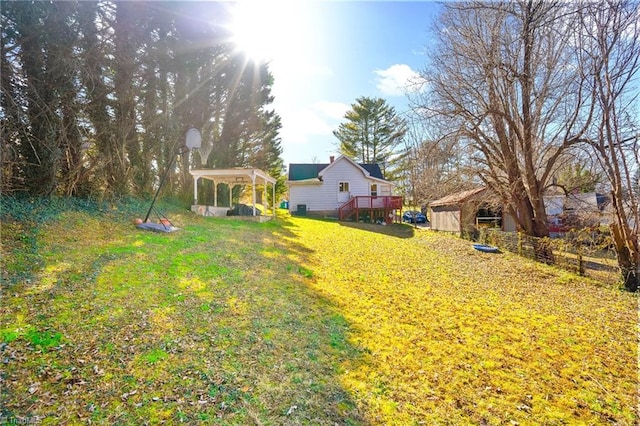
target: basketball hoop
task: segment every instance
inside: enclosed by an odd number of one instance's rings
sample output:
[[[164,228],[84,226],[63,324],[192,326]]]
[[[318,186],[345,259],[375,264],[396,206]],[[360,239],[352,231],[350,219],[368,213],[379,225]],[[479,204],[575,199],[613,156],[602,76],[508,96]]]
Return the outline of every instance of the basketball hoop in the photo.
[[[202,139],[199,130],[192,128],[187,131],[186,136],[185,145],[188,150],[196,150],[200,148]]]
[[[187,131],[185,140],[185,144],[177,148],[177,154],[184,154],[183,148],[187,148],[187,151],[196,150],[201,147],[201,134],[196,128],[192,128]],[[143,222],[146,223],[148,219],[159,193],[168,174],[172,167],[176,157],[174,154],[171,158],[169,165],[166,169],[161,179],[158,187],[148,211]]]

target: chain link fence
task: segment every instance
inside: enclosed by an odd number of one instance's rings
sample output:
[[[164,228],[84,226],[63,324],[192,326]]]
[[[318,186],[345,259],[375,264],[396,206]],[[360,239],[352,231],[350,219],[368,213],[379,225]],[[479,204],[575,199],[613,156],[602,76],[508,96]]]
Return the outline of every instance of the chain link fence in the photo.
[[[608,230],[596,229],[586,229],[567,232],[556,238],[541,238],[528,236],[522,233],[506,232],[496,229],[486,228],[478,230],[466,235],[466,238],[486,244],[544,263],[577,273],[583,276],[587,276],[606,284],[612,284],[620,283],[621,273],[617,263],[616,254],[612,240]]]

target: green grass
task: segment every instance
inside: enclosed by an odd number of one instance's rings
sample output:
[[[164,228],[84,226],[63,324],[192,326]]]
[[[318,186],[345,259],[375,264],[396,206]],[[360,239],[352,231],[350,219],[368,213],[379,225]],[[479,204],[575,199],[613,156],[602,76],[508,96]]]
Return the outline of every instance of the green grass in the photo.
[[[634,296],[574,275],[507,254],[490,255],[474,251],[469,242],[404,225],[380,226],[284,217],[263,224],[174,213],[170,218],[181,230],[170,235],[139,231],[125,219],[100,216],[83,210],[59,214],[22,243],[18,231],[3,235],[3,261],[13,266],[3,281],[0,331],[3,382],[0,419],[36,419],[45,424],[156,424],[160,423],[257,424],[354,424],[635,424],[637,420],[637,300]],[[20,228],[20,222],[2,223],[14,231]],[[30,271],[26,270],[35,257],[39,260]]]

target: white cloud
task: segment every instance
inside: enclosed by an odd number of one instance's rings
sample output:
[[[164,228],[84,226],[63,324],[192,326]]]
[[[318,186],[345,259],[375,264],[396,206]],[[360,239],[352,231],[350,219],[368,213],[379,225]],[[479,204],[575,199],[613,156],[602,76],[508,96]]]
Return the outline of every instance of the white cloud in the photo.
[[[343,120],[344,115],[352,106],[340,102],[324,101],[317,101],[299,108],[291,107],[278,109],[283,125],[280,133],[284,155],[285,163],[303,163],[321,161],[328,161],[329,155],[337,155],[335,146],[336,142],[333,132]]]
[[[337,126],[337,119],[332,119],[331,115],[336,115],[341,108],[337,108],[340,104],[336,103],[321,101],[300,109],[292,108],[280,111],[283,126],[280,132],[284,154],[285,163],[303,163],[321,161],[328,158],[335,150],[332,132]]]
[[[373,72],[376,77],[376,87],[383,95],[390,96],[402,96],[410,92],[419,91],[415,89],[421,86],[418,83],[421,79],[420,75],[405,64],[395,64],[383,70],[374,70]]]
[[[342,120],[347,111],[352,107],[347,104],[339,102],[320,101],[313,104],[313,109],[325,117],[329,119],[338,120]]]
[[[282,120],[282,127],[280,135],[284,141],[293,144],[299,144],[308,142],[310,136],[326,136],[328,140],[332,137],[332,132],[336,129],[343,118],[345,113],[350,109],[350,105],[338,102],[324,101],[319,101],[302,108],[279,108],[278,112]]]
[[[331,135],[333,128],[327,121],[316,112],[311,109],[302,109],[300,110],[290,110],[281,112],[282,124],[280,135],[284,141],[293,144],[306,143],[311,135]]]

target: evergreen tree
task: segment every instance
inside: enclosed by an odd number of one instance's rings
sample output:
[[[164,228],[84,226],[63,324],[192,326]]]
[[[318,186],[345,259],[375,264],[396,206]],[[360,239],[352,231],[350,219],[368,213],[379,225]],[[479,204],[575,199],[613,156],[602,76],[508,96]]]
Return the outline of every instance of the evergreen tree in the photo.
[[[388,105],[384,99],[378,98],[359,97],[344,117],[346,122],[340,124],[337,130],[332,133],[339,141],[339,152],[357,161],[364,163],[371,163],[390,164],[395,150],[406,133],[406,123],[396,113],[394,108]]]
[[[271,92],[273,80],[266,63],[255,63],[235,52],[229,36],[229,12],[225,5],[215,2],[128,2],[68,1],[64,2],[8,2],[0,9],[2,24],[0,75],[1,86],[0,111],[2,145],[0,155],[3,182],[2,193],[27,192],[33,195],[61,194],[74,195],[97,195],[146,194],[153,191],[158,177],[168,171],[165,191],[190,191],[189,161],[173,162],[187,129],[194,126],[203,134],[202,165],[210,167],[254,166],[269,170],[274,177],[281,175],[280,119],[275,112],[266,110],[273,99]]]

